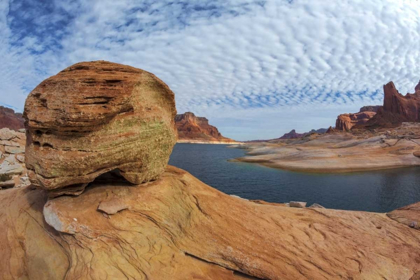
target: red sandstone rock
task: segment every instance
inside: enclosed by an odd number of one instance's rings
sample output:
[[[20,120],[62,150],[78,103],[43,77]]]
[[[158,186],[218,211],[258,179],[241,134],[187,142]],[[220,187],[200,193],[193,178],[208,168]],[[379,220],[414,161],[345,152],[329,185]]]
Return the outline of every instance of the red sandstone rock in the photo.
[[[209,142],[236,142],[236,141],[225,137],[221,135],[217,128],[209,124],[208,118],[194,116],[194,114],[190,112],[185,113],[176,115],[175,120],[176,125],[178,132],[178,138],[180,142],[196,141]]]
[[[174,95],[167,85],[151,73],[129,66],[103,61],[78,63],[45,80],[33,90],[26,100],[24,115],[27,121],[26,164],[31,182],[36,186],[49,190],[55,190],[71,186],[71,192],[80,193],[86,184],[92,181],[101,174],[116,170],[131,183],[138,184],[156,179],[164,171],[176,139],[174,120],[176,113]]]
[[[328,134],[332,133],[337,132],[337,130],[331,126],[330,126],[326,132],[326,134]]]
[[[335,129],[341,131],[347,131],[351,130],[354,126],[358,125],[362,125],[368,122],[368,121],[375,116],[377,111],[379,110],[380,106],[364,106],[366,107],[362,107],[358,113],[342,114],[337,117]]]
[[[400,125],[403,122],[416,122],[420,121],[420,84],[416,86],[414,95],[409,93],[404,96],[398,92],[393,82],[384,85],[384,103],[383,107],[377,112],[376,116],[371,119],[365,126],[372,127],[391,127]]]
[[[415,88],[415,91],[420,91],[420,80],[418,84]]]
[[[12,109],[1,106],[0,107],[0,129],[3,128],[8,128],[14,130],[24,129],[24,120],[21,113],[15,113]]]

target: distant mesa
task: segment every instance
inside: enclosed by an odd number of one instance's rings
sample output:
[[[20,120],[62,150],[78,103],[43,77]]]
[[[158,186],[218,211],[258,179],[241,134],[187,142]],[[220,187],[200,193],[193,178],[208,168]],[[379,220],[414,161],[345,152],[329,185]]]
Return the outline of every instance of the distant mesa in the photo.
[[[288,133],[286,133],[281,137],[278,139],[294,139],[299,138],[304,136],[304,134],[299,133],[298,134],[294,128],[293,130],[292,130]]]
[[[281,137],[272,139],[264,140],[258,139],[260,140],[253,140],[245,141],[249,143],[264,142],[277,142],[280,140],[284,140],[297,139],[305,137],[312,135],[323,134],[327,132],[327,129],[325,128],[321,128],[316,130],[314,129],[313,129],[308,132],[301,133],[297,133],[295,129],[293,129],[289,132],[284,134]]]
[[[204,117],[197,117],[194,113],[190,112],[185,113],[176,115],[175,120],[176,127],[178,132],[178,142],[185,143],[237,143],[237,141],[231,139],[223,136],[218,130],[215,126],[210,125],[208,119]]]
[[[281,137],[278,139],[295,139],[307,136],[307,135],[315,133],[319,134],[323,134],[326,133],[327,129],[323,128],[319,129],[316,129],[318,130],[312,129],[311,131],[303,133],[297,133],[295,129],[292,130],[288,133],[286,133]]]
[[[17,113],[12,109],[1,106],[0,107],[0,129],[4,128],[8,128],[16,131],[24,128],[24,120],[21,113]]]

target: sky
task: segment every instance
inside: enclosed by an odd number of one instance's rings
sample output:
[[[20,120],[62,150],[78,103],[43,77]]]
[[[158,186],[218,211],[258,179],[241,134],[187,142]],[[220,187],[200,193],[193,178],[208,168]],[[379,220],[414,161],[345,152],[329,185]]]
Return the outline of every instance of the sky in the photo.
[[[0,0],[0,104],[22,112],[27,94],[43,80],[69,66],[80,61],[105,60],[134,66],[153,73],[166,82],[175,94],[178,114],[188,111],[208,118],[211,124],[217,126],[223,135],[237,140],[266,139],[276,138],[293,129],[303,132],[333,125],[338,114],[358,111],[361,106],[383,104],[382,85],[392,80],[402,94],[413,91],[420,78],[420,0],[189,0],[47,0]]]

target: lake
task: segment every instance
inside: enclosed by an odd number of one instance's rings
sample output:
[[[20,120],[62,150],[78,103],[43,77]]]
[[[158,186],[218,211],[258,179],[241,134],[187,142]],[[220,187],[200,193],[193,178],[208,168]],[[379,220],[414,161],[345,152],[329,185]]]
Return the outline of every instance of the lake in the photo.
[[[420,201],[420,167],[352,173],[334,174],[315,174],[294,172],[270,168],[255,164],[227,161],[231,159],[241,157],[245,154],[245,150],[241,149],[231,148],[225,145],[189,144],[176,144],[170,159],[169,164],[176,166],[189,172],[207,184],[225,193],[239,196],[248,199],[259,199],[271,202],[282,203],[292,201],[308,201],[308,206],[316,202],[328,208],[351,210],[357,210],[377,212],[387,212],[406,205]]]

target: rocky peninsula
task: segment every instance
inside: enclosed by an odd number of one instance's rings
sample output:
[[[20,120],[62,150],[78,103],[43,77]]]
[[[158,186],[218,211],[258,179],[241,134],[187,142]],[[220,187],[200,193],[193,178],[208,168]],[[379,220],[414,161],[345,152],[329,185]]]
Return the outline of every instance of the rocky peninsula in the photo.
[[[173,93],[166,85],[152,74],[132,67],[103,61],[76,64],[43,82],[30,93],[25,106],[26,132],[26,166],[29,171],[30,186],[0,190],[0,251],[3,257],[0,266],[0,279],[385,279],[417,279],[420,275],[420,217],[418,205],[411,205],[387,214],[333,210],[320,207],[305,208],[304,203],[281,204],[257,202],[227,195],[203,183],[185,171],[166,165],[175,142],[175,106]]]
[[[365,106],[356,114],[345,114],[338,117],[336,127],[330,128],[326,134],[312,133],[293,139],[278,139],[264,142],[248,143],[243,148],[249,149],[246,156],[234,160],[261,164],[271,167],[304,172],[346,172],[363,171],[416,166],[420,166],[420,130],[419,105],[420,95],[419,84],[415,89],[415,93],[404,96],[399,93],[392,82],[384,86],[384,106]]]

